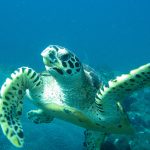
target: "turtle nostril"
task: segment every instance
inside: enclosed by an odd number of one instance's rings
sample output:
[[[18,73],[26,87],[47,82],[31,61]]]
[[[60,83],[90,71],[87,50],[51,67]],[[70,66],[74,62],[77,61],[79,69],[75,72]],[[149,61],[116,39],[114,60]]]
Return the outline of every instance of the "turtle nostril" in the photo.
[[[56,62],[57,58],[56,60],[56,57],[54,53],[50,53],[49,56],[50,62],[52,63]]]
[[[46,49],[42,51],[41,54],[42,57],[46,57],[47,55],[47,50]]]
[[[43,57],[47,57],[47,56],[51,50],[51,47],[46,47],[41,53],[41,54]]]

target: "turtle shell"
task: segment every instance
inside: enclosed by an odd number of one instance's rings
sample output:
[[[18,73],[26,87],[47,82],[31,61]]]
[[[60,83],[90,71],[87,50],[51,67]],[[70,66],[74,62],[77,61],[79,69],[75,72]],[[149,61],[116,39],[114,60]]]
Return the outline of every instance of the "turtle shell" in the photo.
[[[85,64],[83,64],[84,71],[86,71],[90,76],[92,80],[93,84],[94,87],[98,90],[100,87],[102,83],[100,79],[100,77],[98,73],[92,68]]]

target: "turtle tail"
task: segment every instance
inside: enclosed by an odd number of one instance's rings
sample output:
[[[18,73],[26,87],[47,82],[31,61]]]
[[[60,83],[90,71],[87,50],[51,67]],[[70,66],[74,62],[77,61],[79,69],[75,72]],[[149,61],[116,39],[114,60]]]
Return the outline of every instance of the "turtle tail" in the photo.
[[[20,118],[22,113],[23,101],[23,97],[24,97],[26,93],[26,89],[32,90],[33,88],[38,87],[41,83],[41,81],[38,73],[37,73],[33,70],[30,68],[26,67],[22,67],[13,72],[10,77],[6,79],[5,83],[3,84],[0,93],[1,91],[0,106],[0,123],[2,130],[4,134],[9,140],[11,143],[17,147],[22,147],[24,142],[22,124],[21,126]]]

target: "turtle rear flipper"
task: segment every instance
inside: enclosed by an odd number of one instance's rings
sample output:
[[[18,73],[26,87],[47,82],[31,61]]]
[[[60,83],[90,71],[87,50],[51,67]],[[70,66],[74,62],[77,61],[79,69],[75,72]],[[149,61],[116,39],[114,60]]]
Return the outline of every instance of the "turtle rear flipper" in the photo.
[[[101,148],[101,146],[105,139],[106,135],[105,133],[101,132],[94,131],[90,130],[87,130],[84,132],[85,138],[84,144],[83,144],[86,150],[100,150]]]
[[[114,123],[119,121],[122,116],[122,113],[120,112],[120,108],[118,107],[123,100],[124,100],[126,96],[128,96],[133,92],[142,88],[149,87],[150,85],[150,63],[133,70],[129,72],[131,73],[123,75],[109,82],[107,86],[104,86],[100,88],[96,95],[96,100],[95,100],[97,108],[98,109],[100,113],[99,116],[100,116],[102,120],[100,121],[106,122],[106,124],[111,122]],[[121,128],[121,126],[117,124],[118,128]]]
[[[53,117],[49,114],[45,112],[41,109],[37,109],[39,110],[33,110],[29,111],[27,115],[28,119],[37,124],[44,123],[49,123],[55,118]]]
[[[37,88],[38,90],[38,87],[41,83],[39,75],[33,70],[29,68],[25,67],[21,67],[23,68],[20,68],[13,73],[12,73],[10,78],[7,78],[1,89],[1,99],[0,104],[1,102],[0,109],[0,124],[2,128],[4,134],[10,141],[13,144],[17,147],[22,147],[24,142],[23,135],[23,131],[22,126],[20,121],[20,117],[22,113],[23,99],[26,93],[26,89],[27,89],[31,90]]]

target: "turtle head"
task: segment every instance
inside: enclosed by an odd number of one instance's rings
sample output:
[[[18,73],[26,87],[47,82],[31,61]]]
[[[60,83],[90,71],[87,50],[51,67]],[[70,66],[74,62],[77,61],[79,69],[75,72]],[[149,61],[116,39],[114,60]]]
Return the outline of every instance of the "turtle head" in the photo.
[[[41,54],[43,58],[43,61],[45,65],[47,71],[49,71],[51,75],[55,77],[57,80],[58,82],[59,78],[61,81],[62,79],[65,80],[65,79],[67,80],[77,78],[82,74],[83,70],[82,64],[81,63],[79,59],[70,51],[63,47],[56,45],[50,45],[46,49],[45,48]]]

